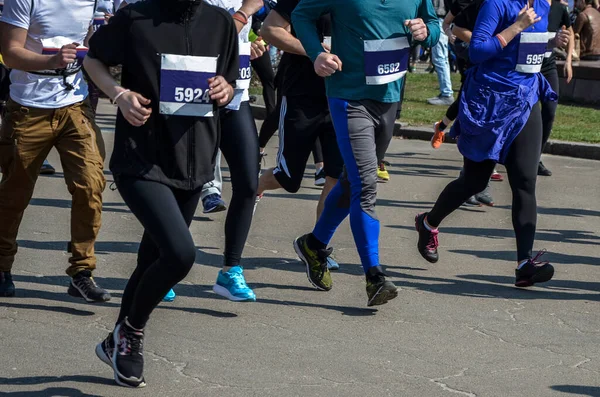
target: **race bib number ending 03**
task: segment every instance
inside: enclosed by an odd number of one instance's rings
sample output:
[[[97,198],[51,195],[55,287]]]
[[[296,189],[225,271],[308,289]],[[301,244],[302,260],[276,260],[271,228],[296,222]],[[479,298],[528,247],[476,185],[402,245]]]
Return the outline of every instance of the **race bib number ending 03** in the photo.
[[[548,44],[548,32],[524,32],[521,33],[519,47],[517,57],[517,63],[515,69],[517,72],[528,73],[536,73],[540,72]]]
[[[236,83],[236,88],[241,89],[247,89],[250,87],[250,83],[252,75],[250,63],[251,43],[245,43],[239,42],[239,61],[240,65],[239,72],[239,77]]]
[[[210,98],[208,78],[216,77],[217,57],[202,57],[162,54],[161,60],[160,105],[160,113],[165,115],[203,117],[213,117],[213,103]]]
[[[364,40],[364,56],[366,85],[383,85],[401,79],[407,73],[410,49],[407,37],[398,37],[398,38],[379,40]]]
[[[73,41],[65,37],[54,37],[56,38],[43,39],[41,40],[42,44],[42,55],[54,55],[58,54],[61,48],[65,45],[73,43]],[[73,74],[77,72],[82,68],[84,59],[88,52],[88,48],[80,45],[77,49],[76,61],[70,64],[66,68],[62,70],[68,74]],[[56,71],[40,71],[46,74],[61,74]]]

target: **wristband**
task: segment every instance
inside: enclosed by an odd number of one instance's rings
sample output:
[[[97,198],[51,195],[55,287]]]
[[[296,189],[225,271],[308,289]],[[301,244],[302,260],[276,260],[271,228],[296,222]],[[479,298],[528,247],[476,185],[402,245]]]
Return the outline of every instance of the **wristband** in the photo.
[[[131,90],[127,89],[123,91],[122,91],[116,95],[114,99],[112,100],[111,101],[112,104],[116,104],[117,100],[123,95],[128,92],[131,92]]]
[[[243,24],[243,25],[247,25],[248,24],[248,20],[247,16],[243,13],[239,11],[238,11],[232,15],[232,18],[237,21]]]
[[[502,48],[505,48],[507,45],[506,39],[499,34],[497,34],[496,37],[499,41]]]
[[[249,15],[240,9],[236,12],[240,14],[247,20],[251,19],[250,18]]]

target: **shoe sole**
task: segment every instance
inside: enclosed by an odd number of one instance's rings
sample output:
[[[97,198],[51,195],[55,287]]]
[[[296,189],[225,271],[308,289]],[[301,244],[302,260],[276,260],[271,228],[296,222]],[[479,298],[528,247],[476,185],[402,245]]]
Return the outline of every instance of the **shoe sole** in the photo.
[[[163,302],[171,303],[175,301],[176,297],[170,298],[165,297],[162,299],[162,303]]]
[[[203,211],[203,214],[206,214],[217,213],[225,211],[228,208],[224,205],[219,205],[214,207]]]
[[[503,182],[504,180],[504,178],[498,179],[490,178],[490,181],[497,182]]]
[[[392,290],[384,290],[385,286],[382,286],[376,293],[369,301],[367,306],[371,307],[374,306],[384,305],[398,296],[398,289]]]
[[[314,185],[318,187],[322,187],[324,186],[326,182],[325,179],[320,179],[316,180],[314,184],[316,184]]]
[[[106,364],[112,368],[113,365],[111,360],[105,353],[103,348],[102,347],[103,342],[100,342],[96,347],[95,352],[97,356],[102,362]]]
[[[524,288],[532,286],[535,284],[546,282],[550,281],[553,277],[554,273],[554,267],[548,267],[545,271],[537,273],[530,278],[529,279],[525,279],[515,283],[515,287]]]
[[[381,178],[378,177],[377,182],[380,183],[388,183],[389,181],[389,179],[385,179]]]
[[[480,201],[478,200],[479,203],[484,206],[490,207],[494,207],[495,205],[495,203],[493,202],[489,203],[483,202],[485,201]]]
[[[121,326],[119,323],[115,329],[113,336],[113,342],[115,347],[112,358],[111,362],[111,366],[114,372],[114,379],[117,384],[124,387],[131,388],[142,388],[146,386],[146,383],[144,377],[139,381],[135,380],[131,380],[124,379],[120,376],[116,366],[116,356],[118,352],[117,348],[118,344],[117,336]]]
[[[213,292],[232,301],[239,302],[255,302],[257,298],[243,298],[237,297],[231,294],[226,288],[221,286],[217,284],[216,284],[214,285],[213,286]]]
[[[86,302],[91,303],[98,303],[107,302],[111,300],[111,296],[109,295],[106,299],[94,300],[87,297],[77,286],[72,283],[71,282],[70,287],[67,292],[70,296],[78,298],[83,298]]]
[[[302,252],[299,246],[298,241],[299,237],[296,240],[295,238],[293,245],[299,259],[305,264],[306,272],[306,273],[308,280],[313,286],[319,290],[324,291],[328,291],[332,288],[328,289],[318,285],[314,282],[313,281],[310,276],[310,269],[309,264],[307,260],[302,253]]]
[[[41,170],[39,174],[42,175],[53,175],[57,172],[54,170]]]

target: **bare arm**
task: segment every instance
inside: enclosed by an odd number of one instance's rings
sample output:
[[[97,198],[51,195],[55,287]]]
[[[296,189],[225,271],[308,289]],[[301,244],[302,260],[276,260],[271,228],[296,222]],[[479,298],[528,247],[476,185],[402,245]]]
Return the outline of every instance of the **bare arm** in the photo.
[[[25,45],[27,36],[27,30],[5,23],[1,23],[1,31],[0,46],[2,49],[3,60],[7,67],[19,70],[28,71],[35,71],[51,69],[59,69],[61,65],[56,55],[44,55],[38,54],[27,49],[25,49]]]
[[[276,47],[286,52],[303,56],[307,55],[300,41],[290,33],[290,23],[278,13],[274,10],[272,10],[267,17],[264,22],[261,30],[264,38]]]
[[[110,73],[108,67],[98,60],[90,57],[86,55],[83,65],[86,71],[98,88],[107,95],[112,100],[120,93],[126,90],[116,82]]]
[[[447,33],[452,33],[454,32],[450,31],[450,26],[455,18],[455,16],[451,13],[453,12],[448,12],[443,22],[443,27],[442,27],[444,32],[447,36],[451,36],[452,35]]]
[[[465,28],[462,28],[455,25],[452,30],[452,33],[459,39],[464,42],[469,43],[470,43],[472,35],[472,32]]]

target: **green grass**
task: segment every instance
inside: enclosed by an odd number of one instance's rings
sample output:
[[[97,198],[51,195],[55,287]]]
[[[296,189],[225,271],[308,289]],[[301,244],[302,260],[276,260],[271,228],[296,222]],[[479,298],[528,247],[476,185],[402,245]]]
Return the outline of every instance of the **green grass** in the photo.
[[[440,94],[436,74],[408,74],[401,121],[412,125],[429,126],[444,116],[447,107],[428,105],[425,100]],[[580,142],[600,143],[600,110],[576,104],[559,104],[552,133],[551,139]],[[453,86],[457,92],[461,84],[459,74],[452,74]]]

